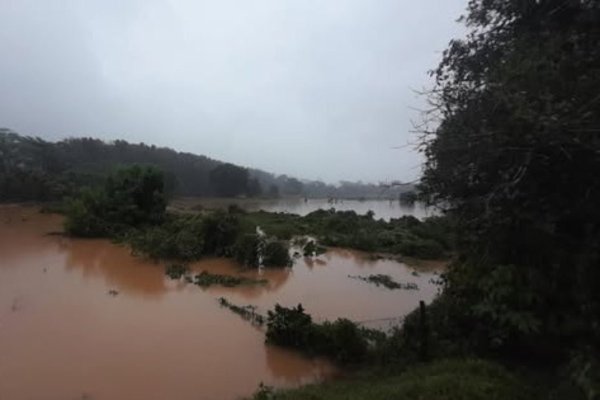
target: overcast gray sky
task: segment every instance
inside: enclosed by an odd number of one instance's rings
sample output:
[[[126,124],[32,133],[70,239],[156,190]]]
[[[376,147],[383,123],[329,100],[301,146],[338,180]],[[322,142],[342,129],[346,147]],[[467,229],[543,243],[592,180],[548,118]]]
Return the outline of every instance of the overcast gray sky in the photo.
[[[455,22],[466,6],[466,0],[210,0],[100,0],[96,1],[0,0],[0,126],[52,140],[73,136],[92,136],[110,140],[119,138],[170,147],[244,165],[309,179],[381,181],[393,179],[412,180],[420,174],[420,156],[410,148],[393,149],[413,141],[410,121],[420,118],[415,109],[424,103],[412,90],[430,86],[427,71],[436,65],[449,40],[461,34],[463,28]]]

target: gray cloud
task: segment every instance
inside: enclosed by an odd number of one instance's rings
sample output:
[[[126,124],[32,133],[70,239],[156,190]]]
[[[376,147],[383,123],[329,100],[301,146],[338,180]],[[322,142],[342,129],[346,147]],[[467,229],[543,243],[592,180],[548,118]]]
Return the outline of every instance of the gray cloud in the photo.
[[[172,0],[50,1],[0,0],[0,126],[51,139],[84,135],[110,139],[120,138],[157,144],[279,173],[335,181],[342,179],[372,181],[395,179],[410,180],[419,175],[420,156],[410,148],[392,149],[414,140],[409,131],[423,101],[412,92],[431,84],[426,72],[435,66],[448,41],[463,31],[455,21],[462,12],[467,0],[438,1],[372,0],[310,0],[214,1]]]

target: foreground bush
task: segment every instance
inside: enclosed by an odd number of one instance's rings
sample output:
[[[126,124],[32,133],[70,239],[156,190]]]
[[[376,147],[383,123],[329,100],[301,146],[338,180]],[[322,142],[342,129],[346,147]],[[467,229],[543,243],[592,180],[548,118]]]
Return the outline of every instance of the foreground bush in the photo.
[[[528,400],[536,398],[525,384],[501,366],[493,363],[474,359],[454,359],[436,362],[411,368],[400,374],[388,375],[368,372],[354,377],[350,380],[335,381],[305,386],[297,389],[276,391],[264,386],[254,395],[253,400],[387,400],[391,399],[408,400]]]
[[[314,323],[310,315],[305,313],[301,304],[294,308],[285,308],[276,303],[274,311],[268,311],[267,322],[266,342],[297,349],[307,354],[326,356],[342,364],[362,362],[366,357],[368,349],[368,342],[366,333],[354,323],[346,319],[339,319],[333,322],[327,321],[321,324]]]

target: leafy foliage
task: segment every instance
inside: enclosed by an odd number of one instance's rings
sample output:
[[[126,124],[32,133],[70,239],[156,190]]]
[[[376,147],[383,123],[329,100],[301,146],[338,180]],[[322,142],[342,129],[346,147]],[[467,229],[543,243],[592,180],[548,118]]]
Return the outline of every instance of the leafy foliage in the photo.
[[[315,235],[320,243],[329,246],[344,247],[367,251],[375,251],[416,257],[433,259],[448,256],[454,245],[452,218],[444,217],[432,217],[422,221],[412,217],[406,216],[387,222],[383,220],[375,220],[372,215],[359,215],[352,211],[339,211],[331,210],[317,210],[303,217],[297,215],[282,213],[269,213],[261,211],[245,215],[244,219],[250,223],[260,226],[267,234],[288,240],[297,235]],[[309,246],[308,253],[315,254],[324,250],[315,244],[315,249]]]
[[[233,257],[242,265],[250,267],[258,267],[260,264],[260,256],[263,242],[257,234],[253,233],[248,233],[239,236],[233,248]]]
[[[425,128],[423,147],[427,160],[421,189],[430,202],[444,206],[457,222],[461,237],[459,248],[462,255],[445,276],[446,287],[444,297],[435,307],[440,310],[440,325],[449,337],[463,338],[479,351],[501,351],[505,354],[561,359],[584,344],[595,357],[600,353],[600,188],[597,174],[600,169],[600,46],[600,2],[583,0],[501,1],[470,0],[465,21],[470,30],[466,39],[452,41],[438,68],[433,72],[437,85],[430,98],[435,110],[435,127],[430,131]]]
[[[366,358],[368,349],[368,342],[362,330],[354,323],[346,319],[339,319],[334,322],[327,321],[321,324],[313,323],[310,315],[305,313],[301,304],[294,308],[287,308],[276,304],[273,311],[268,311],[266,341],[270,343],[298,349],[309,354],[328,356],[340,363],[356,363],[362,361]]]
[[[131,230],[121,239],[130,245],[135,253],[146,255],[154,259],[174,259],[184,261],[190,261],[199,259],[206,254],[205,237],[205,232],[203,220],[200,216],[175,216],[169,215],[163,224],[142,229]]]
[[[266,267],[286,267],[292,265],[292,260],[289,253],[289,247],[286,242],[275,240],[268,240],[264,245],[262,253],[263,259],[263,265]]]
[[[119,169],[109,176],[105,183],[103,190],[84,189],[79,196],[71,200],[67,208],[65,228],[68,233],[80,236],[106,236],[119,233],[129,228],[157,224],[161,222],[164,216],[166,205],[164,194],[164,186],[162,173],[154,168],[148,167],[133,166]]]

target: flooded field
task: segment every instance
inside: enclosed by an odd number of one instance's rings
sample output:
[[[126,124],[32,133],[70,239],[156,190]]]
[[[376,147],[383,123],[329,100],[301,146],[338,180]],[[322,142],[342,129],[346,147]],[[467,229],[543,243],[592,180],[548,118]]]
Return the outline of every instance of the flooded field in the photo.
[[[235,204],[249,211],[255,211],[262,210],[270,212],[284,212],[296,214],[303,216],[319,209],[327,209],[334,208],[341,211],[353,210],[359,214],[365,214],[369,211],[373,211],[377,219],[382,218],[387,221],[406,215],[414,216],[420,219],[433,215],[435,211],[418,202],[412,205],[402,204],[398,201],[380,200],[339,200],[292,198],[270,199],[238,199],[216,198],[180,198],[172,201],[171,206],[178,209],[219,208],[226,208],[230,205]]]
[[[429,281],[434,277],[434,267],[416,272],[403,264],[388,260],[370,260],[360,253],[334,249],[316,259],[298,259],[292,269],[244,272],[232,262],[224,259],[208,259],[191,265],[196,270],[267,278],[268,285],[232,288],[212,287],[204,289],[164,277],[164,266],[131,256],[128,249],[103,240],[76,240],[46,233],[61,230],[60,216],[41,214],[32,208],[0,205],[0,400],[29,399],[129,399],[234,399],[251,394],[260,382],[281,387],[293,386],[336,376],[337,370],[325,360],[306,358],[295,352],[264,344],[264,332],[219,305],[216,298],[223,297],[236,304],[253,304],[263,313],[277,303],[288,306],[300,303],[317,320],[345,317],[367,325],[383,327],[413,309],[420,300],[431,301],[438,288]],[[386,273],[398,281],[417,283],[419,290],[388,290],[347,276]]]

